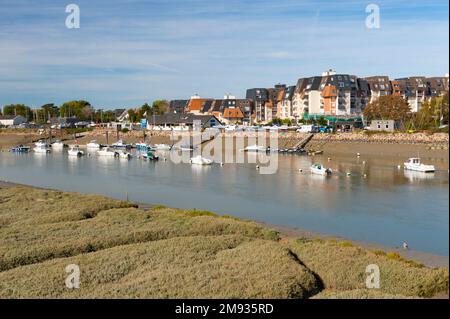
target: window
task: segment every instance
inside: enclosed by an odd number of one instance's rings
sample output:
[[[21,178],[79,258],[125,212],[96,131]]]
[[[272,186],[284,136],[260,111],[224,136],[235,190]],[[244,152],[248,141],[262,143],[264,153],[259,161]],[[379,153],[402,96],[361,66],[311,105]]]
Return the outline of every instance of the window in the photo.
[[[378,129],[381,129],[381,125],[379,123],[377,126]]]
[[[389,125],[387,123],[385,126],[386,129],[389,129]]]
[[[343,88],[344,86],[344,82],[339,82],[339,87]]]

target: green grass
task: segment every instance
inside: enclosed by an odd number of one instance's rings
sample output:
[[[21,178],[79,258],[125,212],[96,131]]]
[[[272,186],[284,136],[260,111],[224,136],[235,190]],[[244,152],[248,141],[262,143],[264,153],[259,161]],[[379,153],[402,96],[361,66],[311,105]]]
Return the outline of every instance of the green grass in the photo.
[[[137,209],[134,204],[94,195],[85,195],[24,187],[0,189],[0,298],[239,298],[356,298],[425,297],[448,291],[448,269],[431,269],[393,254],[362,249],[349,242],[304,239],[294,240],[281,238],[279,233],[255,223],[228,216],[220,216],[208,211],[174,209],[159,205],[147,211]],[[382,287],[375,292],[365,289],[365,266],[373,262],[380,266]],[[81,270],[81,288],[73,290],[65,288],[65,267],[69,264],[78,264]]]

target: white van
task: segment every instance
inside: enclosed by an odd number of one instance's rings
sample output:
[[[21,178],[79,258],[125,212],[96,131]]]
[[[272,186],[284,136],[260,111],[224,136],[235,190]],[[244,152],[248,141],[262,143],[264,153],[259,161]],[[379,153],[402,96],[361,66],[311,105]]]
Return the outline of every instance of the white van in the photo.
[[[300,128],[297,129],[296,132],[307,133],[313,133],[315,130],[315,126],[313,125],[301,125]]]

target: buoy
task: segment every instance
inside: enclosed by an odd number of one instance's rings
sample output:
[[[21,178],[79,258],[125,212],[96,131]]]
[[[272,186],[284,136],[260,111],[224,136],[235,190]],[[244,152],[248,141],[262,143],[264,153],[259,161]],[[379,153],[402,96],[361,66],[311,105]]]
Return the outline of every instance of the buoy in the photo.
[[[299,172],[303,172],[303,169],[299,169]]]
[[[366,164],[365,160],[364,162],[363,160],[362,164]]]
[[[332,158],[328,157],[328,161],[331,161],[331,159]]]
[[[401,169],[401,165],[398,165],[397,168],[400,169]]]
[[[222,162],[220,162],[220,166],[223,166],[225,164]]]
[[[349,172],[347,172],[347,176],[351,176],[351,173]]]
[[[367,174],[364,174],[363,177],[366,178],[367,176]]]
[[[258,170],[259,169],[259,165],[256,165],[256,169]]]
[[[360,155],[359,151],[356,155],[359,157]]]

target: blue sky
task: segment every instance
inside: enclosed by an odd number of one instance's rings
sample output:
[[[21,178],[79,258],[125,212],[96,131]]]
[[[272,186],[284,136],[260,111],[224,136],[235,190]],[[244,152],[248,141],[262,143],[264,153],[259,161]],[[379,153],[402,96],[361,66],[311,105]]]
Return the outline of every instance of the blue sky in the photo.
[[[391,0],[387,1],[229,0],[95,0],[52,0],[0,0],[0,105],[20,102],[37,108],[46,103],[59,103],[74,99],[86,99],[99,108],[132,107],[160,98],[172,99],[188,97],[196,93],[204,97],[221,97],[227,92],[243,98],[246,89],[252,87],[269,87],[276,83],[295,84],[299,77],[317,75],[330,67],[339,72],[364,76],[385,74],[395,78],[414,75],[443,76],[449,70],[449,38],[448,1]],[[81,12],[81,29],[67,29],[65,6],[71,3],[78,4]],[[380,6],[381,29],[366,29],[366,6],[369,2]]]

